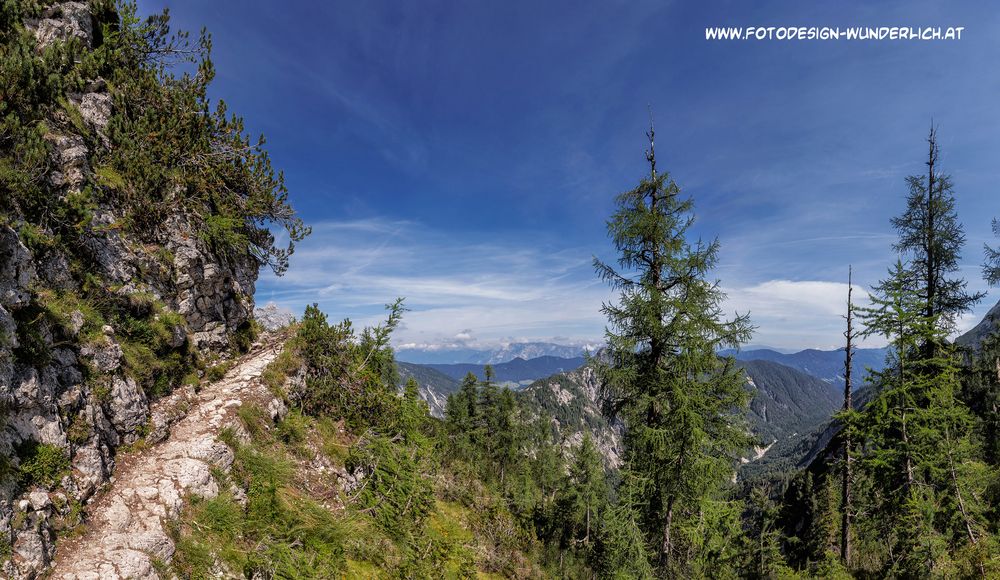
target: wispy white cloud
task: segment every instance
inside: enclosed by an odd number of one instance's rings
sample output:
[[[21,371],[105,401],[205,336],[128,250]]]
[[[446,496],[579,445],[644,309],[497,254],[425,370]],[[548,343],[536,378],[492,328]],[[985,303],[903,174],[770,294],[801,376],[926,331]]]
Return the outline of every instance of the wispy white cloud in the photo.
[[[413,222],[372,219],[346,222],[326,222],[313,225],[313,234],[296,250],[290,271],[282,278],[266,275],[258,286],[258,300],[271,300],[297,311],[316,301],[333,319],[348,317],[360,324],[373,324],[384,316],[383,306],[398,296],[406,297],[405,326],[396,331],[396,344],[447,345],[489,345],[516,340],[543,340],[559,334],[571,341],[593,342],[602,335],[604,321],[599,309],[612,293],[595,278],[587,248],[548,247],[537,240],[503,241],[454,236]]]
[[[491,347],[511,342],[537,340],[593,345],[602,339],[605,320],[600,311],[602,303],[613,300],[615,295],[593,273],[589,248],[558,247],[530,238],[491,239],[431,229],[417,222],[369,219],[315,224],[313,233],[293,256],[292,267],[284,277],[263,276],[256,297],[301,312],[306,305],[316,301],[332,319],[351,318],[357,325],[375,324],[384,317],[384,305],[403,295],[409,309],[394,339],[398,347],[434,349]],[[749,311],[756,330],[753,343],[791,349],[841,347],[848,284],[817,279],[807,280],[774,279],[741,283],[733,278],[723,281],[727,299],[724,308],[728,316]],[[863,284],[854,284],[854,302],[866,306],[870,297]],[[967,330],[982,317],[979,311],[958,320],[959,330]],[[876,336],[863,342],[863,346],[881,346],[885,342]]]
[[[744,313],[749,311],[756,330],[753,342],[787,349],[824,348],[840,348],[844,331],[848,285],[844,282],[771,280],[762,283],[741,287],[727,288],[726,310]],[[869,298],[868,291],[855,284],[853,298],[856,305],[867,305]],[[882,346],[876,338],[864,342],[864,346]]]

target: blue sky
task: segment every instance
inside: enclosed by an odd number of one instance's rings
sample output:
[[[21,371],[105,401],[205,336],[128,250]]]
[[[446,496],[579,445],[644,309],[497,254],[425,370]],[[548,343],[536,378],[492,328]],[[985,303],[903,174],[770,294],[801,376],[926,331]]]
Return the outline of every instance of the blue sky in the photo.
[[[978,270],[992,217],[1000,214],[1000,106],[1000,13],[981,2],[806,3],[797,1],[725,2],[443,2],[139,1],[142,14],[170,6],[175,26],[194,31],[206,26],[213,36],[217,78],[211,93],[244,117],[249,131],[266,134],[273,160],[286,174],[292,202],[316,233],[300,246],[284,279],[263,274],[256,297],[299,311],[315,301],[332,317],[374,322],[394,296],[405,296],[411,310],[396,337],[398,345],[486,345],[528,339],[593,343],[604,333],[600,304],[613,296],[593,275],[591,256],[613,257],[604,226],[615,194],[632,186],[645,172],[643,153],[649,105],[656,117],[658,162],[696,202],[696,236],[719,237],[723,247],[716,275],[729,294],[728,310],[749,310],[758,329],[754,343],[789,348],[839,345],[847,266],[853,263],[859,288],[875,283],[893,259],[889,219],[903,209],[904,176],[921,171],[928,124],[938,124],[944,169],[952,174],[968,239],[963,268],[972,289],[985,289]],[[964,26],[962,41],[802,42],[706,42],[705,26],[815,26]],[[984,313],[1000,296],[995,290],[965,324]]]

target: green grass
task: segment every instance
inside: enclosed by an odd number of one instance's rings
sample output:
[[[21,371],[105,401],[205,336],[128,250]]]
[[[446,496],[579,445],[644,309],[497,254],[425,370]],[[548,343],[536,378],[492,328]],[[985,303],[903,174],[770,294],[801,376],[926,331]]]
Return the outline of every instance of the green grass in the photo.
[[[294,338],[287,342],[285,347],[282,351],[267,367],[263,372],[261,378],[275,396],[287,400],[287,395],[284,391],[284,384],[289,377],[303,367],[304,361],[298,353]]]
[[[222,379],[232,366],[231,362],[227,361],[210,367],[206,370],[205,377],[210,382],[216,382]]]
[[[236,460],[228,479],[247,490],[247,506],[241,506],[227,490],[211,500],[192,498],[181,522],[173,526],[177,549],[172,567],[174,572],[183,577],[207,577],[211,575],[216,557],[232,570],[248,577],[258,574],[269,577],[292,578],[341,578],[346,566],[346,539],[356,533],[352,518],[335,514],[295,488],[291,481],[295,469],[281,446],[272,447],[267,436],[266,417],[262,417],[258,407],[241,407],[240,419],[256,425],[257,436],[251,445],[238,445],[231,432],[220,438],[235,448]]]

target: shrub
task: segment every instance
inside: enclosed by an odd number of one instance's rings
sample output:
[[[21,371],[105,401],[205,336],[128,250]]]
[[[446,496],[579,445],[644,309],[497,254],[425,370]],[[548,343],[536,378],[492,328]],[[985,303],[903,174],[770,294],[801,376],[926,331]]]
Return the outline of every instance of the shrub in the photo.
[[[261,376],[263,382],[276,397],[286,400],[288,394],[284,392],[284,384],[290,376],[302,368],[304,362],[298,352],[297,340],[291,339],[279,355],[266,367]]]
[[[13,351],[15,358],[22,363],[40,368],[48,364],[51,360],[51,351],[44,334],[47,330],[48,321],[45,316],[45,311],[36,304],[32,304],[25,308],[20,309],[14,312],[14,317],[16,324],[16,331],[18,346]]]
[[[20,486],[27,488],[37,485],[48,487],[53,487],[69,469],[69,460],[63,449],[55,445],[28,440],[18,446],[17,453],[21,462],[18,468]]]
[[[262,408],[255,404],[249,403],[241,405],[237,411],[237,415],[250,435],[252,439],[257,440],[262,438],[266,434],[270,419]]]
[[[74,418],[67,430],[67,436],[69,441],[77,445],[81,445],[87,442],[93,432],[90,424],[82,414],[78,414]]]
[[[420,471],[419,456],[406,447],[395,444],[385,437],[375,437],[361,443],[352,449],[345,465],[350,472],[365,474],[363,486],[357,497],[358,504],[364,509],[372,511],[374,519],[384,532],[393,537],[402,538],[419,528],[434,506],[432,486]]]

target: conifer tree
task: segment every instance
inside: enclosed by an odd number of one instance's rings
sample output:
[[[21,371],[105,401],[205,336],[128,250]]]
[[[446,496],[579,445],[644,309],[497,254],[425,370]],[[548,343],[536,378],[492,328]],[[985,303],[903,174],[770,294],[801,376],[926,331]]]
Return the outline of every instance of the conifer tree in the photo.
[[[479,406],[478,379],[471,371],[464,378],[457,392],[448,396],[445,410],[446,424],[451,442],[458,456],[471,461],[476,441],[476,429],[479,419]]]
[[[850,536],[852,501],[851,503],[852,451],[854,420],[852,397],[852,372],[853,342],[855,338],[855,331],[853,327],[852,274],[853,269],[849,268],[846,328],[844,335],[846,340],[845,357],[844,403],[841,419],[843,426],[842,432],[843,444],[842,469],[841,519],[841,538],[840,548],[841,562],[848,567],[851,553]]]
[[[895,251],[910,257],[907,267],[924,301],[923,314],[928,320],[940,314],[940,323],[946,330],[953,330],[956,316],[969,311],[985,295],[981,293],[970,294],[966,290],[966,281],[959,277],[951,277],[959,268],[960,251],[965,242],[964,229],[957,219],[953,184],[950,176],[940,171],[936,130],[932,127],[927,138],[928,146],[927,175],[911,175],[906,178],[908,190],[906,211],[890,221],[900,237],[894,246]],[[928,354],[935,345],[929,343],[925,348]]]
[[[605,390],[606,412],[625,421],[625,469],[641,488],[642,503],[632,507],[642,512],[642,527],[657,553],[661,569],[667,574],[682,574],[685,558],[679,558],[674,531],[680,520],[698,518],[702,505],[732,477],[736,458],[752,443],[742,417],[748,400],[744,376],[731,359],[720,359],[717,350],[747,342],[752,331],[747,315],[724,321],[721,307],[724,297],[717,283],[706,279],[717,261],[719,242],[688,241],[688,231],[694,221],[692,200],[681,197],[679,188],[667,173],[657,171],[652,127],[647,155],[650,173],[637,187],[616,197],[617,208],[608,222],[608,232],[618,252],[617,268],[595,258],[597,274],[620,292],[619,302],[602,307],[608,319],[608,361],[597,364]]]
[[[641,515],[637,507],[643,503],[643,497],[635,485],[635,479],[630,472],[624,472],[623,476],[624,480],[618,490],[618,500],[610,506],[602,522],[597,569],[601,577],[621,579],[648,579],[654,577],[654,570],[649,561],[645,535],[641,522]]]
[[[984,460],[994,466],[1000,465],[1000,333],[994,333],[983,340],[973,357],[964,382],[964,399],[975,414],[980,417],[979,429],[980,438],[984,444]]]
[[[747,578],[772,578],[788,571],[781,553],[781,533],[777,523],[779,509],[771,497],[768,486],[755,486],[747,499],[747,507],[744,519],[747,533],[744,539],[745,544],[744,549],[745,553],[741,576]]]
[[[1000,285],[1000,247],[994,248],[987,244],[984,245],[985,260],[983,266],[983,272],[984,278],[990,286],[995,286]],[[992,222],[992,229],[995,236],[1000,238],[1000,220],[994,218]]]
[[[608,493],[606,478],[603,466],[590,434],[587,433],[573,455],[569,468],[569,472],[564,483],[561,500],[562,508],[562,525],[572,540],[589,546],[591,539],[591,530],[603,513]]]
[[[863,414],[866,450],[862,462],[879,489],[879,503],[870,506],[872,515],[892,521],[886,550],[894,556],[886,573],[904,576],[924,577],[957,565],[954,555],[961,550],[969,554],[966,562],[977,575],[986,575],[986,563],[992,556],[980,546],[983,534],[983,465],[979,462],[975,443],[970,436],[974,418],[960,398],[959,366],[954,347],[945,341],[948,325],[943,323],[944,313],[926,316],[926,290],[918,285],[921,279],[913,269],[898,261],[888,278],[877,287],[872,299],[874,307],[864,310],[865,333],[886,336],[893,348],[886,370],[875,374],[876,395]]]

